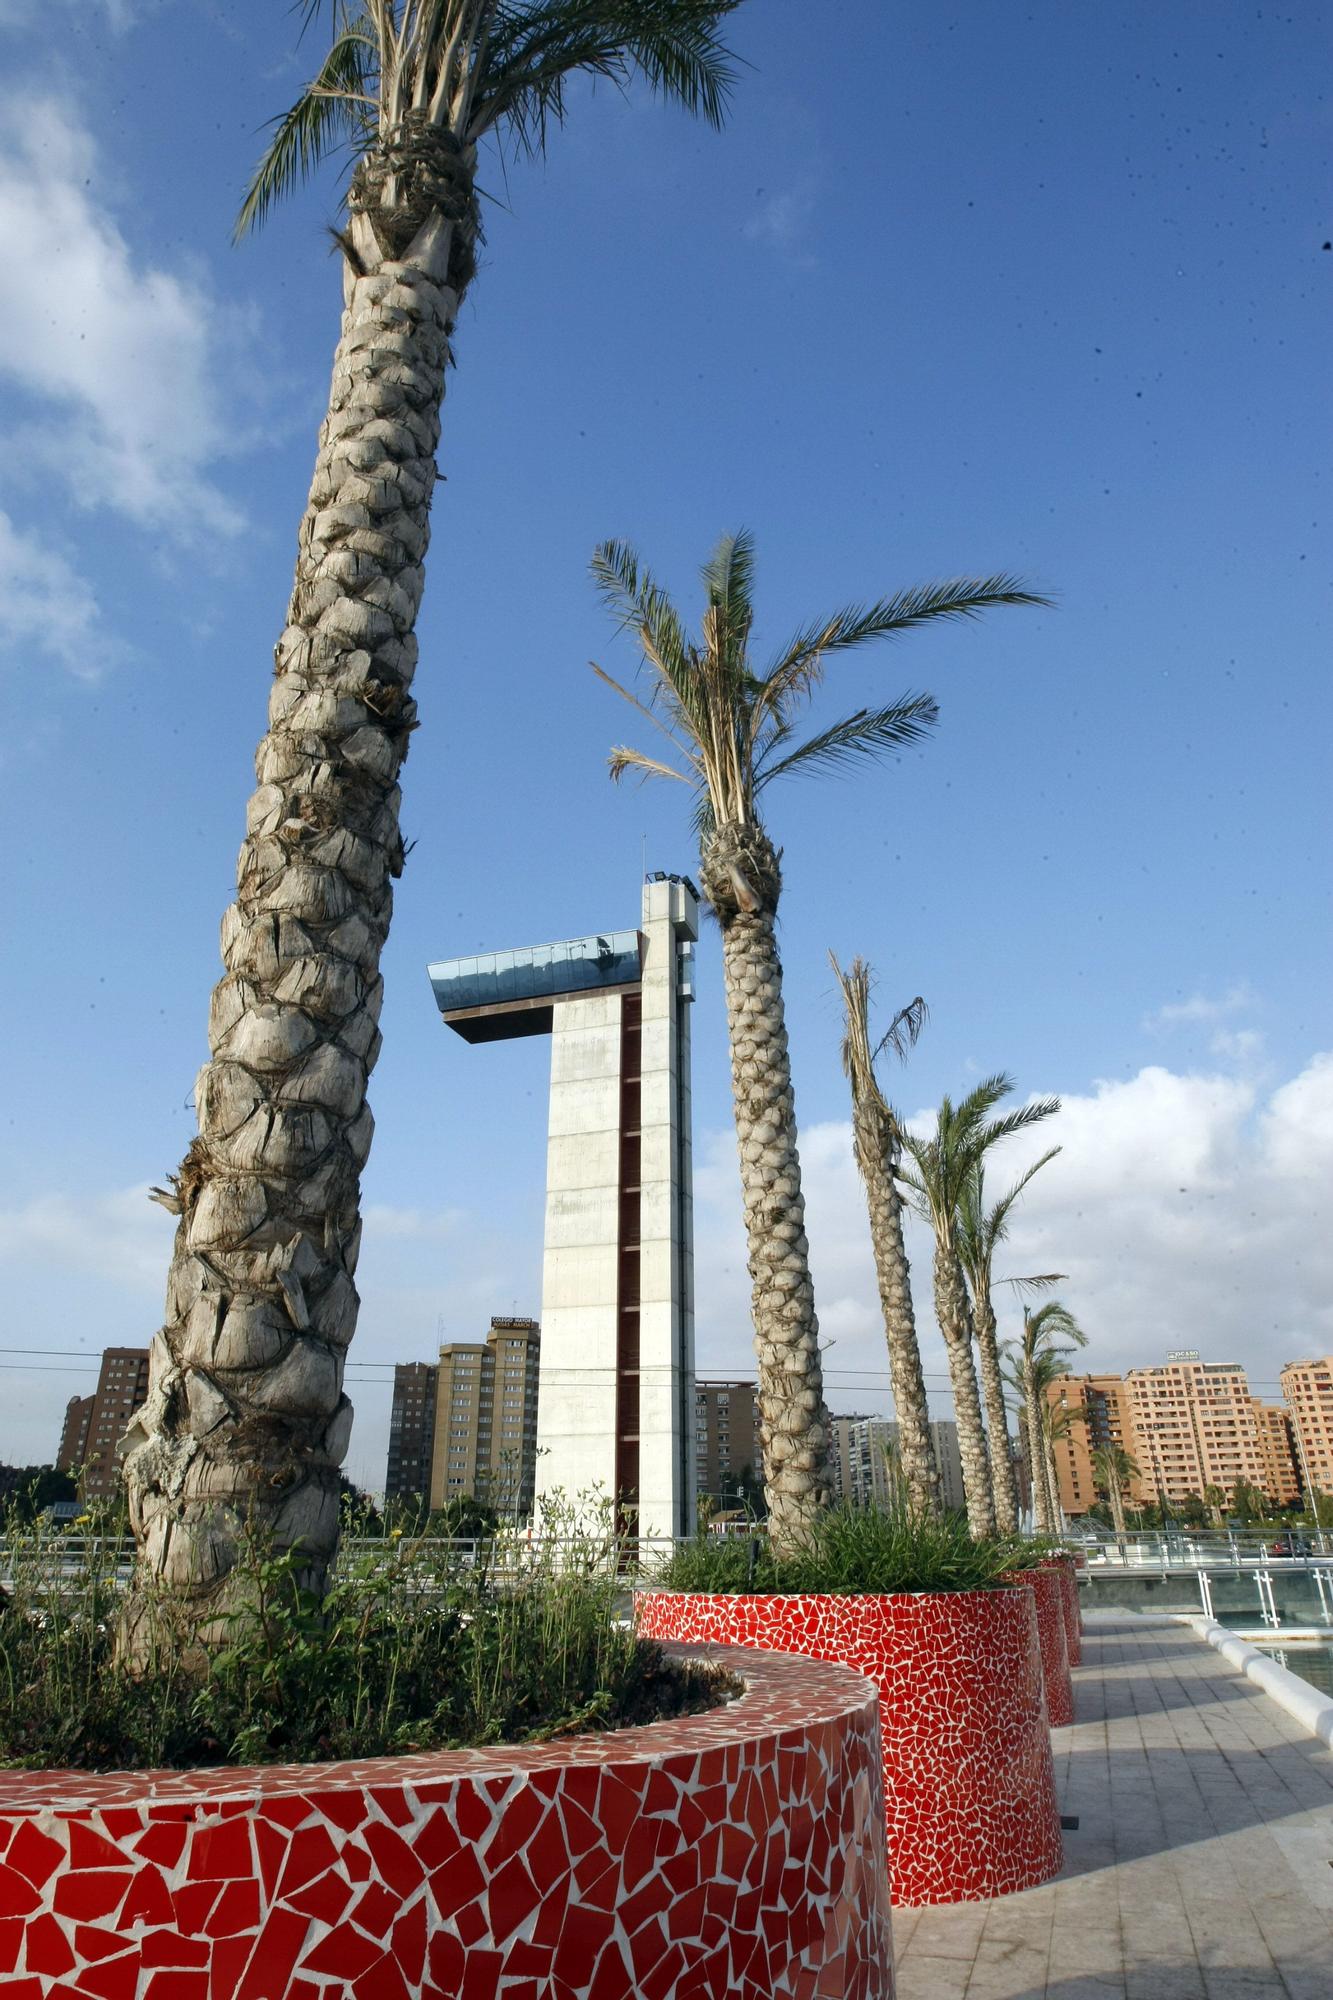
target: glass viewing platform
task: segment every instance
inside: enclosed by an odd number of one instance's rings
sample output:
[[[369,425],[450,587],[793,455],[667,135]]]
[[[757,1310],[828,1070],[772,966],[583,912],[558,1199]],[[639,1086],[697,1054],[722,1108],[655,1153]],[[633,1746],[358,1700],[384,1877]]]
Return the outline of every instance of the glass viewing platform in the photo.
[[[550,1033],[554,1000],[637,984],[641,977],[640,937],[637,930],[611,932],[523,948],[462,956],[431,964],[427,971],[443,1020],[470,1043]]]

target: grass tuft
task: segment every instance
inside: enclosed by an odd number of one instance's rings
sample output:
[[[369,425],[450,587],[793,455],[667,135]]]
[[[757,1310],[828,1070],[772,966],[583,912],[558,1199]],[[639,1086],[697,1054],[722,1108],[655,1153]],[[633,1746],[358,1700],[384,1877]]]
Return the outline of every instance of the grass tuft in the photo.
[[[1005,1574],[1025,1565],[1016,1556],[1025,1545],[997,1538],[974,1541],[962,1514],[949,1514],[941,1520],[918,1513],[905,1501],[884,1508],[834,1507],[820,1513],[800,1548],[780,1556],[765,1536],[748,1539],[701,1534],[677,1550],[649,1580],[656,1588],[713,1593],[773,1593],[880,1594],[956,1592],[1003,1586]]]

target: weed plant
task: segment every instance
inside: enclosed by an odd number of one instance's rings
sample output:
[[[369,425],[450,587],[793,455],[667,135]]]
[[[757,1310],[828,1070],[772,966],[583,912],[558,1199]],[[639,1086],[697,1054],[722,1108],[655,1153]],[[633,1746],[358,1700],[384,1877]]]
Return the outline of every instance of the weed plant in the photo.
[[[1014,1543],[999,1539],[973,1540],[961,1512],[939,1519],[919,1513],[904,1501],[881,1508],[833,1507],[818,1515],[798,1548],[778,1554],[765,1535],[750,1539],[702,1534],[679,1548],[651,1579],[655,1587],[706,1593],[768,1593],[881,1594],[959,1592],[1003,1585],[1005,1574],[1017,1568]]]
[[[277,1552],[242,1531],[236,1597],[224,1642],[196,1672],[168,1655],[136,1678],[115,1663],[115,1634],[121,1599],[116,1542],[58,1534],[11,1519],[5,1521],[6,1595],[0,1602],[0,1766],[95,1770],[308,1761],[547,1739],[583,1731],[613,1729],[712,1707],[734,1690],[718,1673],[668,1662],[658,1647],[636,1639],[623,1617],[617,1539],[609,1532],[531,1541],[514,1531],[498,1535],[465,1558],[445,1545],[399,1536],[342,1558],[322,1599],[302,1585],[300,1552]]]

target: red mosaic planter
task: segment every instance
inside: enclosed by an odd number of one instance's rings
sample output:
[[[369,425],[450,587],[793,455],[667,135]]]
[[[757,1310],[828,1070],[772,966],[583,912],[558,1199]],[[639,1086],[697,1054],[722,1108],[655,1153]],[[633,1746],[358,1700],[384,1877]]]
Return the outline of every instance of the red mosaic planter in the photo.
[[[556,1743],[307,1766],[97,1775],[74,1772],[0,1773],[0,1990],[8,2000],[687,2000],[893,2000],[892,1953],[882,1828],[876,1701],[865,1680],[839,1666],[708,1650],[747,1683],[742,1698],[706,1715]]]
[[[1066,1579],[1057,1565],[1044,1563],[1038,1568],[1014,1573],[1013,1582],[1028,1589],[1034,1597],[1048,1717],[1051,1727],[1066,1727],[1074,1721],[1074,1702],[1067,1641]]]
[[[879,1688],[890,1887],[894,1904],[909,1906],[985,1899],[1044,1883],[1062,1867],[1062,1845],[1032,1593],[1020,1589],[962,1593],[879,1596],[751,1596],[645,1591],[635,1599],[639,1630],[649,1636],[723,1643],[843,1661],[871,1678]]]
[[[1081,1557],[1066,1555],[1053,1559],[1065,1581],[1065,1598],[1066,1632],[1070,1667],[1081,1665],[1082,1614],[1076,1570],[1084,1565]]]

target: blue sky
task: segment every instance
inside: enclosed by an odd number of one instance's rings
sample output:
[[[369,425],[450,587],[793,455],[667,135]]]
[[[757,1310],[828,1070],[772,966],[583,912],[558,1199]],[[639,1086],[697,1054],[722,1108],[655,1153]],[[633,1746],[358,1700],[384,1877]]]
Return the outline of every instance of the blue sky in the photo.
[[[882,1408],[882,1343],[848,1146],[828,948],[870,958],[887,1008],[923,992],[932,1022],[897,1091],[912,1112],[1002,1066],[1028,1091],[1063,1094],[1065,1154],[1035,1186],[1014,1240],[1015,1270],[1057,1262],[1099,1367],[1151,1362],[1176,1344],[1243,1361],[1273,1391],[1282,1359],[1333,1348],[1333,1267],[1315,1205],[1333,1167],[1327,839],[1329,108],[1323,9],[844,2],[834,38],[795,0],[750,0],[731,25],[746,66],[720,136],[643,96],[581,91],[544,164],[486,168],[487,248],[460,322],[445,411],[403,824],[414,841],[390,941],[353,1393],[363,1413],[349,1464],[371,1486],[382,1478],[386,1365],[538,1304],[546,1046],[470,1050],[439,1028],[423,969],[428,958],[635,922],[641,866],[692,869],[678,793],[612,788],[603,759],[625,716],[584,663],[631,669],[586,579],[595,543],[627,536],[692,608],[695,571],[720,532],[745,523],[758,537],[761,651],[821,610],[942,573],[1017,569],[1060,603],[868,653],[835,671],[821,714],[926,686],[943,707],[937,739],[887,770],[770,793],[770,827],[786,854],[782,936],[816,1278],[835,1408]],[[13,82],[0,117],[0,202],[11,280],[0,336],[0,779],[9,861],[0,1026],[7,1058],[0,1210],[2,1346],[0,1383],[0,1459],[45,1457],[85,1365],[61,1352],[147,1339],[158,1321],[169,1227],[142,1192],[175,1164],[193,1129],[189,1099],[338,318],[332,173],[237,250],[228,232],[267,118],[291,101],[314,59],[286,12],[259,0],[0,0]],[[749,1341],[716,936],[705,931],[696,1019],[700,1371],[743,1370]]]

